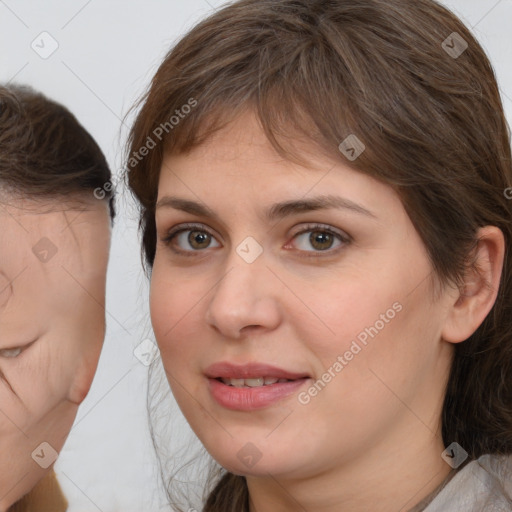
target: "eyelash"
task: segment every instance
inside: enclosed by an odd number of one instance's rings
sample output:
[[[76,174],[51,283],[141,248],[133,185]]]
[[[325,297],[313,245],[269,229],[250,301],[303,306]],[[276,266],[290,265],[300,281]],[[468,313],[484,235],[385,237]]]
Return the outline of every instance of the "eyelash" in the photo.
[[[299,236],[309,232],[316,232],[326,233],[333,236],[343,244],[335,249],[328,249],[324,251],[305,251],[299,250],[299,252],[306,253],[312,253],[302,257],[319,257],[323,254],[332,256],[352,241],[351,237],[342,234],[325,225],[319,224],[309,224],[300,231],[293,235],[292,240],[296,239]],[[173,252],[188,257],[195,257],[199,253],[205,250],[180,250],[172,246],[171,242],[181,233],[189,231],[196,231],[207,234],[216,239],[215,235],[208,229],[202,225],[194,224],[185,224],[180,227],[171,231],[161,240],[165,245],[170,247]]]

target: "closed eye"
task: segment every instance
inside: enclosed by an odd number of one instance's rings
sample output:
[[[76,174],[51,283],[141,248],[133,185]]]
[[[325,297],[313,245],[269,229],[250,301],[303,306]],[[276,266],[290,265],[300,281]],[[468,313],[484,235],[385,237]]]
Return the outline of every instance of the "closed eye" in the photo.
[[[0,349],[0,357],[9,358],[14,358],[21,354],[22,350],[23,350],[20,346],[16,348],[4,349]]]
[[[33,341],[27,344],[20,346],[9,348],[0,349],[0,357],[3,358],[8,359],[12,359],[17,357],[24,351],[32,345],[37,340],[33,340]]]

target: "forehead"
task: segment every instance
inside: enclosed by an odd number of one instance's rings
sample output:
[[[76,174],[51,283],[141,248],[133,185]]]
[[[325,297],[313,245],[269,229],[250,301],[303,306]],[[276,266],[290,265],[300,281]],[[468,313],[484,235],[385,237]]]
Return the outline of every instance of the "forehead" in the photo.
[[[268,138],[255,112],[248,110],[211,135],[200,144],[185,152],[168,151],[164,153],[159,175],[158,196],[162,196],[166,188],[186,192],[190,195],[208,192],[214,184],[218,188],[233,190],[236,185],[266,193],[282,180],[291,187],[299,187],[304,193],[319,182],[315,188],[337,178],[342,174],[344,178],[364,182],[370,179],[367,175],[351,167],[336,147],[330,155],[312,139],[306,139],[291,128],[285,139],[279,138],[278,142],[287,154],[281,154]],[[189,180],[194,180],[193,186]]]
[[[251,159],[255,154],[261,160],[272,162],[276,161],[300,163],[309,168],[314,167],[316,163],[324,164],[327,157],[325,148],[321,149],[312,137],[308,137],[291,124],[281,126],[277,132],[275,126],[271,129],[272,135],[282,150],[281,154],[275,145],[271,143],[259,117],[255,109],[247,108],[233,116],[225,116],[221,113],[216,117],[207,117],[197,129],[197,134],[201,143],[195,144],[183,152],[179,147],[175,149],[168,145],[163,160],[179,156],[189,156],[194,158],[211,157],[228,160],[233,158],[240,159]],[[334,147],[329,156],[336,158],[339,154]],[[205,129],[207,136],[202,136]],[[211,130],[210,125],[217,127]]]
[[[94,199],[93,193],[81,192],[77,192],[63,195],[47,196],[39,196],[35,194],[11,191],[0,186],[0,214],[2,209],[9,208],[30,214],[41,214],[89,207],[90,209],[99,201]]]
[[[22,220],[29,222],[44,224],[64,222],[67,218],[79,215],[85,215],[88,217],[100,216],[109,209],[106,202],[95,199],[91,192],[91,196],[80,194],[70,195],[65,197],[45,198],[30,197],[10,194],[6,194],[0,190],[0,222],[5,223],[8,219],[15,220]]]
[[[172,191],[196,199],[212,201],[216,191],[227,190],[235,194],[235,189],[257,192],[277,192],[277,183],[284,181],[287,186],[292,188],[311,187],[310,180],[318,180],[323,171],[333,167],[334,161],[323,154],[309,141],[309,146],[304,143],[297,152],[304,163],[301,165],[280,155],[268,138],[254,114],[249,112],[238,117],[233,121],[187,152],[166,152],[162,161],[158,185],[158,199]],[[294,151],[295,141],[290,140],[287,144],[287,151]]]
[[[31,259],[40,247],[46,251],[54,252],[58,250],[61,254],[78,254],[83,261],[90,260],[94,250],[100,251],[102,247],[108,244],[110,237],[110,220],[107,203],[96,199],[84,198],[79,200],[75,198],[57,199],[39,199],[15,197],[3,198],[0,204],[0,237],[4,243],[0,249],[4,263],[19,261],[18,265],[27,260]]]
[[[1,331],[5,334],[7,321],[13,322],[13,332],[19,331],[18,319],[21,323],[27,315],[35,322],[43,323],[57,311],[67,311],[70,304],[80,304],[94,297],[97,302],[101,300],[110,243],[110,219],[107,202],[98,200],[71,202],[11,198],[7,201],[0,202],[0,318],[2,325]]]

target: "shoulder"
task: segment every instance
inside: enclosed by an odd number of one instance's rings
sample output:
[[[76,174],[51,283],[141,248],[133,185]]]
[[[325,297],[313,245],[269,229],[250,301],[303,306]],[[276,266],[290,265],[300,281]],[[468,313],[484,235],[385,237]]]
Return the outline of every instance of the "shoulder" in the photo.
[[[453,478],[425,510],[425,512],[458,512],[462,509],[466,512],[512,512],[512,455],[485,455],[469,463],[456,474]]]

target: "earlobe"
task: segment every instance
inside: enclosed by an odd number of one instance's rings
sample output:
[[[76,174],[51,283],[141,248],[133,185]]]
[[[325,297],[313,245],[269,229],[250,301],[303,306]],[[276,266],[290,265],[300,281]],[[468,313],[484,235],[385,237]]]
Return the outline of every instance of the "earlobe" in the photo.
[[[502,231],[494,226],[487,226],[480,229],[477,234],[478,243],[474,251],[473,258],[474,264],[473,268],[468,268],[464,282],[464,287],[451,307],[442,332],[442,339],[452,343],[458,343],[466,340],[477,330],[491,310],[496,300],[501,279],[505,250],[505,243]]]

